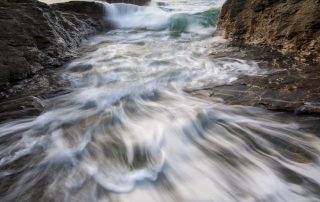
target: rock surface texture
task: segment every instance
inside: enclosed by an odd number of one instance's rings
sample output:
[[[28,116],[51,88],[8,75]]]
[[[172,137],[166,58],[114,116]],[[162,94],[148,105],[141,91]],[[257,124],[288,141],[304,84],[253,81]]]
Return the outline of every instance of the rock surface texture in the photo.
[[[35,116],[41,113],[45,109],[41,103],[41,99],[46,99],[69,92],[68,87],[68,82],[60,77],[59,70],[62,65],[79,54],[79,46],[82,40],[101,31],[107,30],[111,27],[105,20],[106,12],[103,5],[95,2],[75,1],[50,5],[34,0],[0,0],[0,110],[0,122],[22,117]],[[107,0],[107,2],[122,2],[133,3],[141,5],[150,2],[149,0],[135,0],[117,1]]]
[[[33,0],[2,0],[0,3],[0,22],[1,26],[0,33],[0,86],[23,79],[33,74],[46,67],[57,67],[62,65],[70,58],[75,55],[75,51],[82,39],[99,31],[103,30],[103,21],[104,11],[103,6],[97,3],[75,2],[53,6]],[[69,9],[71,3],[81,10]]]
[[[279,60],[273,63],[273,61],[265,61],[263,65],[267,69],[268,73],[257,76],[244,76],[232,83],[227,85],[213,86],[191,92],[192,95],[208,98],[222,98],[226,104],[237,105],[242,105],[260,107],[271,110],[280,111],[294,112],[298,114],[320,114],[320,89],[319,85],[320,81],[320,74],[318,66],[308,66],[308,68],[303,70],[299,69],[299,64],[294,64],[292,68],[279,68],[279,66],[286,66],[287,61],[283,60],[278,56],[276,56]]]
[[[262,106],[267,109],[302,113],[320,114],[320,4],[320,0],[227,0],[222,9],[218,25],[219,29],[224,33],[226,37],[231,39],[233,45],[240,46],[241,50],[248,50],[248,54],[244,59],[251,59],[255,61],[259,61],[260,66],[267,70],[266,74],[259,76],[245,76],[229,85],[209,87],[193,93],[197,95],[223,98],[226,103],[240,105]]]
[[[314,61],[314,62],[320,63],[320,0],[227,0],[222,9],[219,24],[218,26],[225,31],[225,36],[241,43],[272,47],[286,54],[292,54],[295,56],[308,62]]]

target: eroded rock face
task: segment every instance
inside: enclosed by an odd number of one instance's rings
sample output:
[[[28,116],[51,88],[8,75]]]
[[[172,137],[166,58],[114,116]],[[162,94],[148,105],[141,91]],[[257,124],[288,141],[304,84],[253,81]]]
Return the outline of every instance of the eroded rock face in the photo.
[[[8,83],[23,79],[33,74],[46,67],[57,67],[62,65],[70,58],[75,55],[75,51],[82,39],[88,36],[104,29],[104,24],[103,20],[104,14],[104,9],[102,5],[94,2],[72,2],[72,5],[80,9],[69,9],[71,3],[62,4],[58,6],[52,6],[33,0],[0,0],[0,22],[1,26],[0,33],[0,87]]]
[[[320,0],[227,0],[222,9],[219,23],[218,25],[220,30],[225,30],[225,36],[241,43],[272,47],[286,54],[292,54],[309,62],[320,62]]]

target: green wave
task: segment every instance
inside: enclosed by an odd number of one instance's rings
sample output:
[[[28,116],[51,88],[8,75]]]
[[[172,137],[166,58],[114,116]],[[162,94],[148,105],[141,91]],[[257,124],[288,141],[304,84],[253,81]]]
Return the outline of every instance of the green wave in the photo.
[[[190,25],[200,25],[204,28],[213,27],[215,27],[217,23],[217,19],[220,12],[220,9],[215,8],[204,12],[193,14],[184,14],[186,13],[177,14],[171,17],[170,22],[169,28],[172,36],[180,36],[181,33],[186,32]]]

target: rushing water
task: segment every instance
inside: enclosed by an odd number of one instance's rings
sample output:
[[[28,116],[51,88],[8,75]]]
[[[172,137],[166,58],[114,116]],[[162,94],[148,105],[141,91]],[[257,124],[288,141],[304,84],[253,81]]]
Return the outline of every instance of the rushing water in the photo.
[[[208,101],[185,94],[185,89],[198,89],[210,84],[220,85],[230,83],[243,74],[265,74],[258,66],[258,62],[229,57],[211,58],[210,52],[219,50],[226,42],[220,37],[212,37],[221,1],[209,0],[186,1],[178,0],[166,1],[159,3],[153,2],[149,7],[141,7],[125,4],[104,4],[108,14],[106,20],[111,21],[115,29],[87,41],[83,46],[81,57],[67,65],[63,75],[71,80],[73,92],[47,100],[42,101],[47,111],[37,118],[20,120],[0,125],[0,201],[151,201],[203,202],[246,201],[320,201],[320,141],[316,134],[301,129],[306,126],[307,121],[280,113],[272,113],[258,108],[226,105],[218,98]]]

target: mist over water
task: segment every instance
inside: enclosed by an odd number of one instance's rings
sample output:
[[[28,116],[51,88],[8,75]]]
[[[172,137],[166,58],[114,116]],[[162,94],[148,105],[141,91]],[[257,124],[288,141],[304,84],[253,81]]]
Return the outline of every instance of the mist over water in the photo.
[[[160,201],[220,202],[228,201],[319,201],[320,195],[320,141],[317,135],[302,129],[312,124],[317,124],[319,119],[307,117],[302,119],[282,113],[275,113],[252,107],[226,105],[219,97],[206,100],[188,95],[185,90],[200,89],[209,85],[224,85],[233,82],[242,75],[262,75],[267,72],[259,68],[259,61],[253,61],[232,57],[211,58],[210,53],[222,51],[228,42],[221,38],[212,36],[215,31],[216,20],[222,1],[206,0],[190,1],[168,0],[160,3],[153,2],[148,8],[125,4],[104,4],[107,14],[106,21],[113,23],[113,30],[90,39],[83,44],[81,57],[67,64],[62,75],[70,80],[73,92],[41,102],[46,108],[46,112],[38,117],[0,124],[0,201]]]

